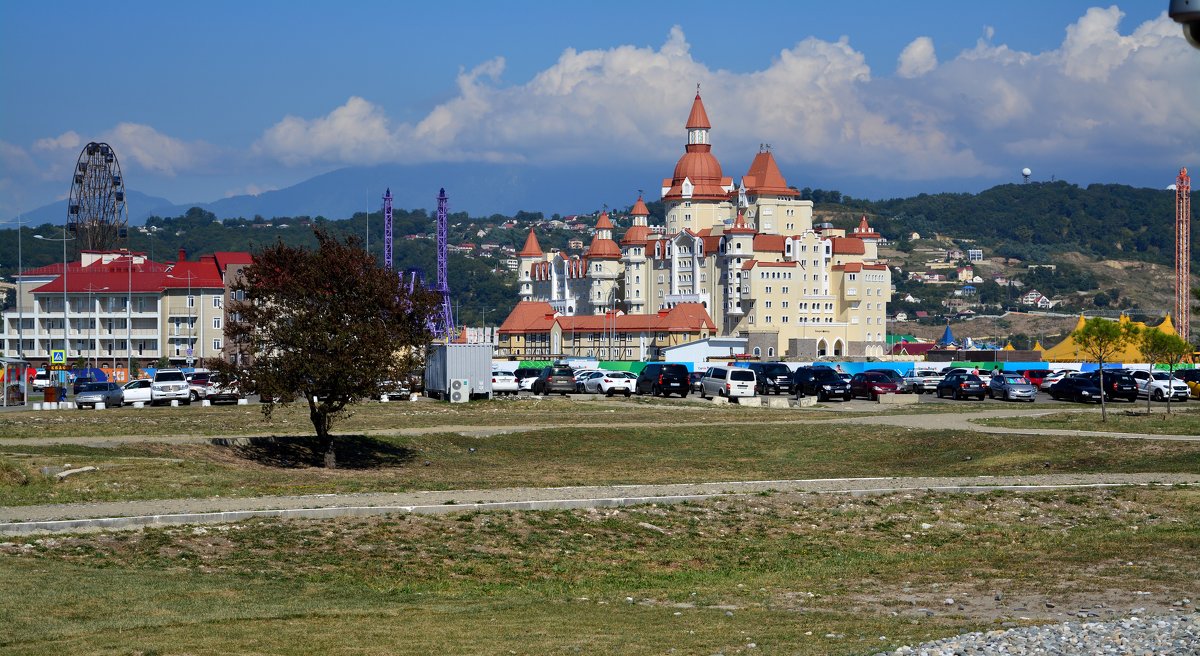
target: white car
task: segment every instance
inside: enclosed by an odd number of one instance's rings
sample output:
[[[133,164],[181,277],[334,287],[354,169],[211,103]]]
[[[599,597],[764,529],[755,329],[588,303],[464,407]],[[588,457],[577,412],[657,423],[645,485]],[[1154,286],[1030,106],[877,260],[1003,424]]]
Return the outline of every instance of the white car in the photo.
[[[592,393],[602,393],[610,397],[617,393],[621,393],[628,398],[633,392],[637,376],[629,372],[621,371],[597,371],[589,375],[583,382],[585,392]]]
[[[519,379],[518,383],[520,391],[532,391],[533,384],[537,381],[538,377],[536,376],[532,376]]]
[[[1172,378],[1168,373],[1160,371],[1151,372],[1143,370],[1137,370],[1130,372],[1138,386],[1138,398],[1144,398],[1148,397],[1155,401],[1166,401],[1169,395],[1173,401],[1186,401],[1189,396],[1189,390],[1186,383],[1176,378]]]
[[[190,386],[183,371],[179,369],[159,369],[155,374],[151,387],[151,404],[156,405],[162,403],[168,403],[173,400],[178,401],[184,404],[189,404],[191,391]]]
[[[1045,376],[1042,382],[1039,386],[1039,389],[1043,391],[1048,391],[1053,384],[1065,377],[1078,373],[1078,371],[1065,369],[1061,370],[1057,370]]]
[[[51,378],[49,372],[42,370],[37,370],[33,379],[32,380],[32,384],[35,390],[42,390],[51,385]]]
[[[493,394],[505,394],[516,395],[520,388],[516,377],[511,373],[497,370],[491,372],[491,382]]]
[[[151,402],[151,392],[152,380],[148,379],[138,379],[128,383],[123,387],[124,399],[124,403],[129,404],[136,402],[142,402],[148,404]]]

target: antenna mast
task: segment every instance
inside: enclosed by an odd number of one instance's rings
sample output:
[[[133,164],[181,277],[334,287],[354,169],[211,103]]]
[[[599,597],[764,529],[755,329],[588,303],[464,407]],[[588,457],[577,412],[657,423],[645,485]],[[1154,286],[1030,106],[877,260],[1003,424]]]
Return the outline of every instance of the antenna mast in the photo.
[[[1190,235],[1191,212],[1190,197],[1190,177],[1185,167],[1180,169],[1176,182],[1176,240],[1175,325],[1177,333],[1183,340],[1190,342],[1190,263],[1191,258]]]
[[[438,251],[437,292],[441,296],[440,306],[435,319],[436,325],[435,336],[448,340],[452,338],[454,333],[454,321],[448,284],[448,246],[447,241],[448,225],[447,206],[448,198],[443,187],[439,193],[438,199],[437,220],[438,226],[437,245]]]
[[[392,207],[392,196],[388,187],[383,198],[384,232],[384,264],[387,270],[393,269],[393,230]]]

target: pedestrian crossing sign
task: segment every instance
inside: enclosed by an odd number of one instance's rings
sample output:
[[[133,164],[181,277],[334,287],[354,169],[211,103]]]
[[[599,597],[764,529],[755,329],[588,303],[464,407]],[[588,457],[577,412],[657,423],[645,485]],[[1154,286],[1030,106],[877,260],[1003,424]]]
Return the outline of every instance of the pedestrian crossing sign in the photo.
[[[63,349],[53,349],[50,351],[51,359],[51,364],[66,364],[66,351]]]

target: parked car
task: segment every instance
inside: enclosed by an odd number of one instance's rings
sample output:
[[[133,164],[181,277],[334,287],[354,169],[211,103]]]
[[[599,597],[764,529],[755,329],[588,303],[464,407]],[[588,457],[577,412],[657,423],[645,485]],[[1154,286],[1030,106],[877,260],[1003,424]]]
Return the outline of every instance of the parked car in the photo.
[[[1020,372],[1032,385],[1040,387],[1045,377],[1053,373],[1051,369],[1028,369]]]
[[[622,371],[598,371],[591,374],[584,382],[585,391],[591,393],[602,393],[610,397],[619,392],[628,398],[632,394],[637,378],[633,373]]]
[[[51,380],[50,372],[40,369],[36,371],[32,381],[32,385],[35,390],[41,390],[51,385]]]
[[[650,363],[645,366],[638,376],[635,386],[635,393],[640,395],[645,394],[668,396],[677,392],[682,397],[686,397],[690,391],[690,380],[688,368],[681,364],[657,363]]]
[[[155,405],[163,403],[168,403],[173,400],[186,404],[190,403],[190,388],[183,371],[179,369],[159,369],[155,373],[151,388],[151,404]]]
[[[823,366],[803,366],[797,368],[793,373],[792,386],[797,399],[807,396],[817,396],[819,401],[823,402],[835,398],[848,402],[851,398],[849,383],[841,378],[833,369]]]
[[[898,393],[898,385],[888,376],[879,372],[862,372],[852,376],[850,383],[850,394],[852,398],[861,396],[877,401],[880,395],[892,393]]]
[[[1037,387],[1031,384],[1024,376],[1013,373],[1003,373],[992,376],[988,386],[988,398],[1006,400],[1010,401],[1019,400],[1034,402],[1038,391]]]
[[[1066,376],[1051,385],[1048,391],[1052,398],[1059,400],[1069,400],[1077,402],[1089,403],[1093,402],[1100,403],[1102,392],[1096,384],[1086,378],[1078,376]]]
[[[1104,371],[1103,391],[1107,400],[1124,399],[1134,403],[1138,397],[1138,385],[1136,380],[1129,372],[1117,369]],[[1100,375],[1098,371],[1077,374],[1077,377],[1085,378],[1091,381],[1100,388]]]
[[[882,374],[892,382],[896,384],[898,393],[910,393],[913,391],[912,384],[902,375],[894,369],[886,368],[867,369],[863,373],[878,373]]]
[[[949,373],[934,390],[938,398],[950,397],[956,399],[965,399],[973,396],[980,400],[984,398],[987,387],[979,376],[966,372]]]
[[[381,383],[379,387],[380,391],[374,398],[381,401],[385,398],[390,401],[393,400],[410,400],[411,392],[406,383],[403,381],[388,380]]]
[[[121,385],[111,382],[91,382],[84,385],[75,395],[75,403],[78,408],[89,407],[95,407],[98,403],[102,403],[111,408],[120,407],[123,403],[123,395]]]
[[[945,377],[933,370],[921,370],[915,369],[910,374],[904,377],[911,391],[916,394],[931,393],[935,391],[937,385]]]
[[[72,393],[75,395],[79,395],[83,388],[89,384],[97,382],[93,376],[77,376],[72,383]]]
[[[513,373],[517,380],[520,390],[530,390],[533,382],[541,372],[541,368],[517,368]]]
[[[701,371],[694,371],[689,374],[690,387],[692,392],[699,392],[701,388],[701,383],[704,373]]]
[[[552,365],[544,368],[532,385],[533,394],[543,395],[558,393],[565,396],[576,391],[574,372],[571,367],[564,365]]]
[[[754,371],[756,376],[756,393],[760,395],[775,394],[791,394],[792,388],[792,373],[788,366],[779,362],[767,362],[765,363],[749,363],[747,367]]]
[[[575,392],[584,393],[584,381],[592,374],[600,370],[597,369],[592,369],[574,369],[574,378],[576,387]]]
[[[1175,371],[1175,377],[1185,382],[1189,389],[1193,398],[1200,398],[1200,368]]]
[[[208,371],[197,371],[185,375],[189,385],[189,401],[196,402],[206,398],[211,390],[210,375]]]
[[[700,393],[702,398],[717,397],[735,398],[752,397],[756,396],[756,372],[752,369],[744,367],[733,367],[715,366],[709,368],[704,374]]]
[[[1054,371],[1044,376],[1041,383],[1038,385],[1040,390],[1048,391],[1053,384],[1056,383],[1064,378],[1080,373],[1075,370],[1063,369]]]
[[[235,404],[245,397],[238,380],[234,379],[226,381],[219,374],[210,376],[210,385],[206,398],[213,404],[228,403]],[[408,398],[409,392],[407,387],[403,382],[397,386],[402,390],[403,398]]]
[[[986,387],[990,382],[991,375],[992,371],[981,368],[967,367],[955,367],[948,370],[945,375],[948,376],[954,374],[968,374],[977,376]]]
[[[503,371],[495,370],[491,372],[491,382],[493,395],[502,394],[516,395],[519,391],[519,384],[515,375]]]
[[[123,403],[130,404],[137,402],[151,403],[151,386],[153,381],[149,379],[139,379],[127,383],[123,388]]]
[[[1175,401],[1186,401],[1189,396],[1189,390],[1187,384],[1177,378],[1172,378],[1167,372],[1155,371],[1136,370],[1131,372],[1132,377],[1138,382],[1138,397],[1147,397],[1155,401],[1166,401],[1168,396]]]

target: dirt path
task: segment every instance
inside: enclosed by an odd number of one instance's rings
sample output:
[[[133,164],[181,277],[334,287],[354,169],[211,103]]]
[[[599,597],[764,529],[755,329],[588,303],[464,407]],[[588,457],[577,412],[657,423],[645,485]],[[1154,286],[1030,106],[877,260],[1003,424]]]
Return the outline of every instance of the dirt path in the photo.
[[[981,492],[1002,489],[1022,491],[1078,487],[1108,487],[1134,485],[1200,485],[1200,474],[1139,473],[1135,474],[1057,474],[1022,476],[853,478],[712,482],[678,484],[521,488],[232,498],[175,499],[8,507],[0,508],[0,535],[48,532],[137,528],[141,526],[230,522],[260,517],[319,518],[405,513],[440,513],[471,510],[523,510],[585,508],[704,500],[724,496],[752,495],[765,492],[804,493],[875,494],[904,491]]]

